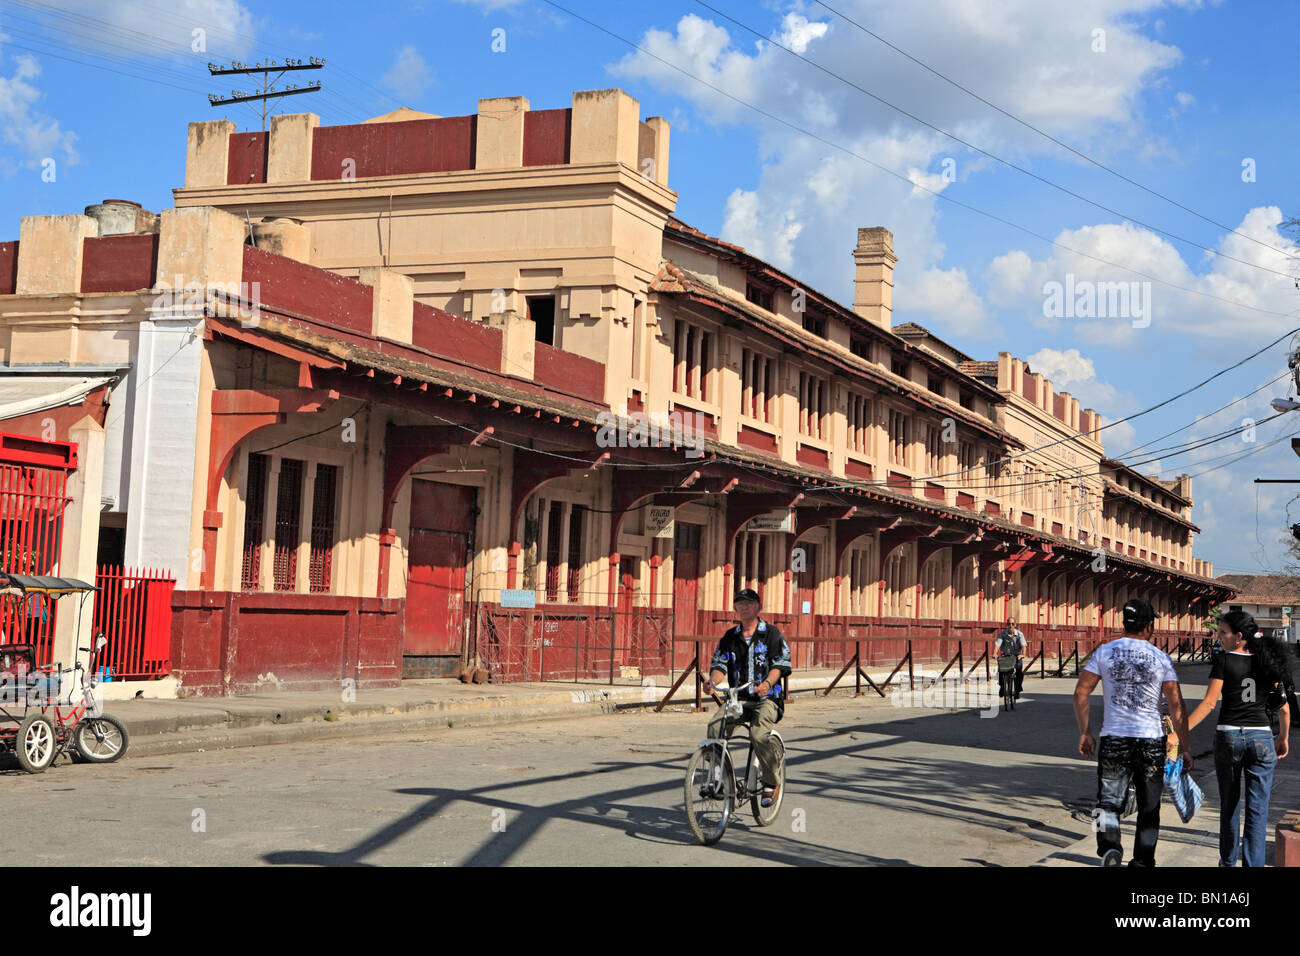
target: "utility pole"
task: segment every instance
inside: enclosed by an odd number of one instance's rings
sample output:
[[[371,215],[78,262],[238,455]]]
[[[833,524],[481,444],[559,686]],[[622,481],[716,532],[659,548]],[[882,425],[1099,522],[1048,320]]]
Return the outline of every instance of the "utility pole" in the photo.
[[[209,95],[210,105],[214,107],[234,103],[258,101],[260,105],[261,129],[266,132],[266,119],[271,108],[271,101],[290,95],[315,92],[321,89],[320,81],[300,87],[296,83],[278,91],[274,86],[286,72],[292,71],[321,69],[325,64],[325,59],[312,57],[305,63],[299,59],[285,59],[282,64],[270,59],[251,66],[240,62],[234,62],[228,67],[208,63],[209,75],[216,76],[236,74],[246,75],[261,74],[260,92],[248,93],[232,90],[230,97],[220,98],[214,94]]]

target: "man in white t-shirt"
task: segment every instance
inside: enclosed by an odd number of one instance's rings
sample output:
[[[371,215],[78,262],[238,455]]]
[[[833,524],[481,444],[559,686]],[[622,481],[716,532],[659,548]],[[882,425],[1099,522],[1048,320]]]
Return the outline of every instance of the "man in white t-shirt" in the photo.
[[[1168,655],[1151,644],[1157,615],[1147,601],[1133,598],[1122,608],[1126,636],[1102,645],[1094,651],[1078,680],[1074,694],[1074,708],[1080,734],[1078,748],[1084,758],[1098,754],[1098,787],[1097,826],[1098,854],[1104,866],[1118,866],[1122,863],[1119,817],[1130,781],[1135,785],[1137,799],[1136,837],[1130,866],[1155,866],[1166,744],[1160,711],[1160,699],[1165,697],[1187,771],[1191,769],[1186,712],[1176,672]],[[1104,715],[1099,748],[1091,732],[1089,696],[1099,682],[1103,685]]]

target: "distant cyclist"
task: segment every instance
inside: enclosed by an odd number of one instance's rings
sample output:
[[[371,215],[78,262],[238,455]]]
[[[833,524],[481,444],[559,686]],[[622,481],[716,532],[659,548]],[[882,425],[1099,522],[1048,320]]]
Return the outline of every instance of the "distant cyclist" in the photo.
[[[1028,647],[1027,640],[1024,635],[1018,628],[1014,619],[1008,619],[1006,628],[999,632],[995,643],[1000,661],[1004,662],[1011,657],[1015,658],[1014,698],[1018,699],[1022,692],[1023,686],[1023,660]],[[999,670],[1004,669],[1000,666]]]
[[[735,597],[734,608],[740,622],[723,635],[713,655],[709,677],[703,683],[704,692],[712,693],[715,685],[725,682],[728,687],[739,687],[754,680],[755,686],[741,696],[740,700],[756,702],[757,706],[747,710],[744,720],[750,727],[752,745],[760,765],[763,791],[761,801],[763,807],[770,807],[778,799],[778,756],[771,744],[771,731],[783,716],[785,686],[792,669],[788,647],[778,628],[759,617],[761,603],[757,591],[742,588]],[[722,733],[726,710],[720,710],[708,723],[707,736],[717,739]]]

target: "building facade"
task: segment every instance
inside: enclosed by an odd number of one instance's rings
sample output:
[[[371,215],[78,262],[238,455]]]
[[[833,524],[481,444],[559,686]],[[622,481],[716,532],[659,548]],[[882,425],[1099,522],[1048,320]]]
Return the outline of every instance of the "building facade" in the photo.
[[[892,326],[893,236],[881,227],[858,229],[852,308],[673,216],[668,125],[618,89],[577,93],[566,109],[533,110],[524,98],[481,100],[476,115],[444,118],[402,111],[349,127],[321,127],[313,114],[274,117],[269,133],[238,133],[226,121],[190,124],[184,185],[174,191],[175,209],[107,223],[88,215],[25,218],[17,243],[0,244],[0,376],[58,367],[109,381],[100,497],[124,539],[124,560],[174,573],[171,667],[183,693],[213,694],[447,673],[480,661],[499,678],[632,676],[681,667],[688,649],[671,638],[721,630],[736,587],[753,585],[796,646],[799,666],[839,664],[849,639],[915,640],[940,657],[1014,615],[1037,641],[1098,642],[1119,625],[1115,610],[1136,593],[1152,599],[1170,636],[1195,634],[1206,610],[1230,593],[1193,554],[1191,478],[1151,479],[1105,456],[1100,417],[1004,351],[988,362],[965,355],[915,324]]]

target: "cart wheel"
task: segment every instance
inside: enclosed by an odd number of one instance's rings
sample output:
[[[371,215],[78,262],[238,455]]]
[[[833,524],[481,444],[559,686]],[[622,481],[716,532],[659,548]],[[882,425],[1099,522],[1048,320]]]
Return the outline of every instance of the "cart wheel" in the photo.
[[[109,763],[118,759],[126,753],[129,745],[129,733],[120,720],[108,714],[93,718],[85,718],[77,724],[73,739],[73,748],[86,763]]]
[[[57,750],[57,739],[52,719],[40,713],[33,713],[25,716],[19,726],[15,743],[15,753],[20,764],[29,773],[41,773],[52,764]]]

